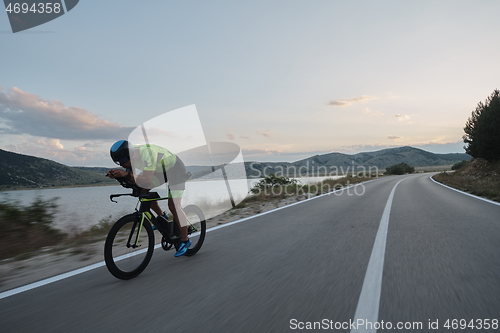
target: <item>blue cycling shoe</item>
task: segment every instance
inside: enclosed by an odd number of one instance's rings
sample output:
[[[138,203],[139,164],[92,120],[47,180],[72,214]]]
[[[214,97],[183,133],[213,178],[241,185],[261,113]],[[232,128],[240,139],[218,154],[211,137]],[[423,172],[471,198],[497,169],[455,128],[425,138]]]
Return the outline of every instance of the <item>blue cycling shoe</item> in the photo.
[[[177,251],[174,256],[177,257],[179,257],[185,254],[188,249],[192,244],[191,240],[189,240],[186,242],[182,241]]]

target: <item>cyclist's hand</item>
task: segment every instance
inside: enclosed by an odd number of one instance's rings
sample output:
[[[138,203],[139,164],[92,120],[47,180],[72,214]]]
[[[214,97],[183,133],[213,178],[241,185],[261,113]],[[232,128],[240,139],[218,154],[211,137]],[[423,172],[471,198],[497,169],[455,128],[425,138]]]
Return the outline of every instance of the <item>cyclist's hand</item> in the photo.
[[[110,171],[109,169],[106,175],[106,176],[113,179],[119,177],[124,177],[128,175],[128,172],[123,170],[117,169],[111,169]]]

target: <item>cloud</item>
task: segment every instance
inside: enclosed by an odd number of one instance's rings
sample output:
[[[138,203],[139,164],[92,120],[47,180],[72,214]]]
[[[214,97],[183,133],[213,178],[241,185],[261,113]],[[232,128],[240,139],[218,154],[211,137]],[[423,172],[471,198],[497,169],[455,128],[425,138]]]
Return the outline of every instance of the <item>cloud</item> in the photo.
[[[231,133],[227,134],[227,135],[229,139],[229,140],[234,141],[235,137],[236,136],[232,133]]]
[[[399,121],[408,120],[411,118],[410,115],[407,115],[397,114],[393,116]]]
[[[0,129],[0,133],[11,134],[26,134],[43,137],[59,139],[74,140],[84,140],[89,139],[94,140],[126,138],[133,128],[129,127],[123,127],[117,124],[101,119],[96,115],[82,108],[76,107],[68,107],[58,100],[50,101],[15,87],[6,92],[0,86],[0,117],[3,121],[4,126]]]
[[[47,138],[32,138],[28,140],[23,137],[19,137],[21,141],[20,143],[15,145],[13,144],[8,145],[7,148],[14,151],[23,151],[23,153],[30,153],[36,152],[42,149],[46,152],[59,152],[64,151],[64,146],[59,139]]]
[[[361,97],[357,97],[349,99],[344,99],[332,100],[327,103],[327,105],[338,106],[347,106],[351,105],[355,103],[363,103],[369,100],[377,99],[377,97],[373,96],[362,95]]]
[[[260,134],[267,138],[271,137],[272,135],[272,130],[267,130],[263,131],[256,131],[256,133]]]
[[[331,152],[331,150],[304,151],[287,151],[284,149],[275,148],[277,149],[263,149],[255,148],[253,149],[242,149],[246,161],[274,162],[294,162],[316,155],[326,154]]]
[[[378,111],[374,111],[368,108],[366,108],[362,110],[364,114],[371,116],[381,116],[385,115],[383,113]]]
[[[240,136],[240,138],[248,140],[251,138],[247,136]]]
[[[260,155],[275,155],[273,156],[279,155],[281,154],[281,150],[265,149],[244,149],[243,151],[245,154],[245,156]]]
[[[68,165],[105,166],[109,166],[113,165],[109,156],[109,150],[97,144],[85,144],[81,146],[77,146],[68,148],[63,145],[59,139],[34,137],[28,136],[23,136],[17,135],[16,138],[17,143],[7,145],[3,148],[10,151],[33,156],[44,158]]]
[[[362,152],[365,152],[376,151],[388,148],[395,147],[395,145],[390,145],[383,143],[375,143],[373,144],[363,144],[351,145],[339,146],[335,148],[332,152],[335,152],[347,154],[354,154]]]
[[[101,148],[102,144],[101,142],[88,142],[84,144],[83,145],[82,147],[86,149],[91,148],[89,149],[96,148]]]
[[[387,139],[396,141],[397,140],[401,139],[403,137],[391,135],[389,135],[388,134]]]

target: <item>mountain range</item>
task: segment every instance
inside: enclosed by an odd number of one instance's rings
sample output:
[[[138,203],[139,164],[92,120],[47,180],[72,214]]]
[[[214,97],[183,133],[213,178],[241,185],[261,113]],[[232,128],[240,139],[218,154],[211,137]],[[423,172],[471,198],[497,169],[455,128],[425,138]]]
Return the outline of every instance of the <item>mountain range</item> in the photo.
[[[294,162],[244,162],[245,174],[250,178],[267,176],[273,173],[279,175],[297,176],[327,174],[343,174],[365,170],[372,172],[376,169],[382,172],[389,166],[403,162],[415,167],[448,166],[464,160],[468,160],[472,157],[464,153],[446,154],[436,154],[412,147],[406,146],[371,152],[365,152],[352,155],[337,153],[332,153],[314,156]],[[29,188],[40,188],[70,186],[108,185],[117,185],[116,181],[105,177],[105,172],[110,168],[100,167],[71,167],[46,159],[0,150],[0,191]],[[207,167],[192,166],[186,168],[193,173],[192,179],[200,178],[207,173]],[[231,169],[229,166],[226,171],[229,177],[232,178]],[[202,178],[212,178],[207,175]],[[216,170],[221,166],[215,166]],[[209,168],[209,172],[213,169]]]
[[[372,172],[376,170],[383,173],[387,167],[404,162],[414,167],[449,166],[464,160],[469,160],[473,157],[464,153],[435,154],[424,150],[407,146],[403,147],[392,148],[371,152],[364,152],[351,155],[340,153],[331,153],[312,156],[292,163],[282,162],[271,163],[251,162],[245,162],[245,167],[248,177],[253,177],[266,176],[272,173],[288,175],[292,176],[299,175],[336,174],[347,174],[353,171],[358,172],[363,171]]]

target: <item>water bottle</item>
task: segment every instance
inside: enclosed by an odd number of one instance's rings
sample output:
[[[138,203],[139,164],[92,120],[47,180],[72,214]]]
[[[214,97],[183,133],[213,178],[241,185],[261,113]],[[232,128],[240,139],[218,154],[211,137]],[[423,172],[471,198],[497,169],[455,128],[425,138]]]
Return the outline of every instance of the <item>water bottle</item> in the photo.
[[[170,235],[174,234],[173,233],[174,222],[173,219],[171,220],[168,219],[168,214],[164,212],[164,214],[163,215],[166,221],[167,225],[167,233]]]

